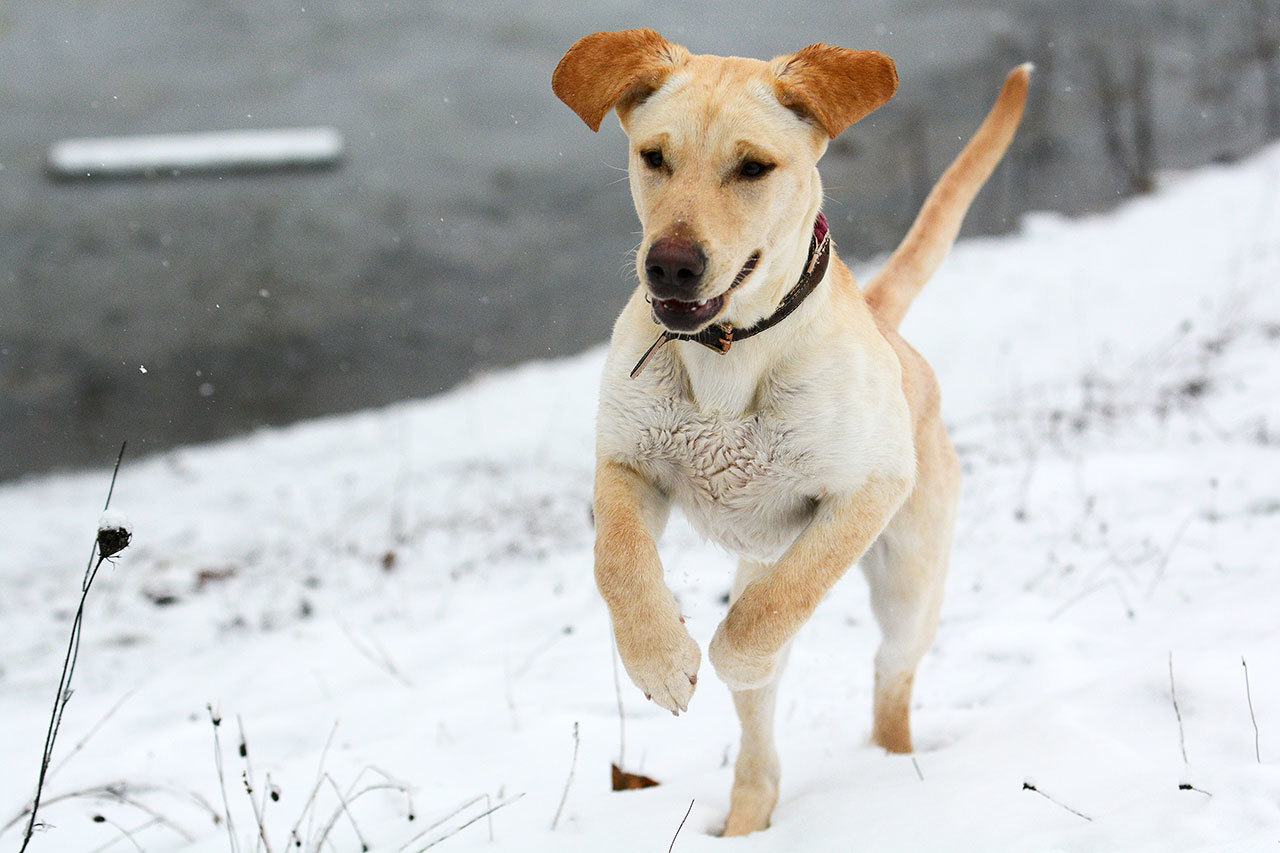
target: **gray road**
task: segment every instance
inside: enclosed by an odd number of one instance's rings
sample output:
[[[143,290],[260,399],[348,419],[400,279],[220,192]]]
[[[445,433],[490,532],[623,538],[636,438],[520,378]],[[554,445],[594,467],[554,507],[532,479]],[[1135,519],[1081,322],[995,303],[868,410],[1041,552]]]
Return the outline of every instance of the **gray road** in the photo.
[[[698,51],[771,56],[820,40],[885,50],[897,58],[903,82],[898,99],[835,143],[824,167],[834,232],[845,253],[868,258],[897,241],[931,179],[974,127],[1008,67],[1029,57],[1040,65],[1033,105],[1013,155],[972,213],[970,233],[1004,231],[1028,209],[1097,210],[1131,191],[1150,167],[1181,167],[1240,156],[1268,138],[1261,65],[1251,53],[1258,30],[1254,0],[926,3],[915,0],[739,6],[720,2],[577,5],[556,3],[213,3],[184,0],[0,4],[0,478],[57,467],[106,462],[123,436],[142,451],[221,437],[251,428],[438,392],[473,373],[529,358],[572,352],[602,340],[628,289],[636,227],[621,172],[625,152],[614,122],[594,137],[549,93],[549,72],[572,39],[591,31],[649,24]],[[43,151],[59,137],[321,124],[339,127],[350,143],[346,165],[324,173],[55,184],[42,174]]]

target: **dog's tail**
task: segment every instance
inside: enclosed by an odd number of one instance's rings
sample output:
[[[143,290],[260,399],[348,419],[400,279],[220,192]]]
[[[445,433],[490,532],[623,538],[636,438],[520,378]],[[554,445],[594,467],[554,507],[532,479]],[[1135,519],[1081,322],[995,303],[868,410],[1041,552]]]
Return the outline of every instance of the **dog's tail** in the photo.
[[[870,282],[865,291],[865,299],[881,321],[894,328],[898,327],[915,297],[941,264],[954,242],[971,202],[995,169],[1015,135],[1024,110],[1032,64],[1026,63],[1011,71],[992,109],[976,133],[931,191],[907,235],[883,268]]]

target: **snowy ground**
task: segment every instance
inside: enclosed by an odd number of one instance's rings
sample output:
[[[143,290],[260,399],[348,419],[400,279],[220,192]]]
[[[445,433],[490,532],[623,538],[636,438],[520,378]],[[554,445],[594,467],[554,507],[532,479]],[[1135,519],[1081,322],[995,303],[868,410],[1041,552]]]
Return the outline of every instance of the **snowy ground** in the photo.
[[[867,745],[874,627],[858,573],[839,585],[797,642],[780,704],[783,795],[770,831],[733,842],[710,836],[725,814],[737,730],[727,693],[707,669],[688,715],[676,719],[649,704],[624,680],[625,766],[662,781],[647,791],[611,793],[608,765],[619,757],[620,731],[608,621],[591,583],[589,503],[593,402],[602,353],[515,370],[439,398],[126,462],[113,503],[134,521],[135,541],[93,591],[78,678],[48,795],[119,783],[131,803],[82,797],[49,803],[33,850],[135,849],[117,827],[130,829],[142,850],[228,851],[233,843],[190,793],[223,810],[206,702],[219,708],[226,786],[241,850],[252,850],[255,821],[240,780],[235,715],[243,719],[259,791],[269,774],[281,797],[264,805],[271,850],[283,851],[322,765],[343,791],[383,782],[372,765],[412,789],[413,823],[403,793],[382,787],[351,801],[350,810],[373,850],[417,850],[495,805],[523,796],[443,842],[439,850],[664,851],[693,799],[676,851],[1273,851],[1280,840],[1280,399],[1280,148],[1249,162],[1173,180],[1163,194],[1086,222],[1033,217],[1018,237],[963,244],[915,308],[905,330],[936,366],[968,477],[941,636],[921,670],[915,714],[919,768]],[[29,797],[79,577],[107,484],[103,471],[0,487],[0,767],[0,823]],[[722,615],[733,561],[677,524],[662,544],[670,578],[696,637],[705,644]],[[312,847],[339,806],[327,781],[298,833]],[[350,822],[340,815],[323,849],[359,850]],[[1262,755],[1258,762],[1240,657],[1247,658]],[[581,744],[559,827],[551,829],[574,752],[575,723]],[[1172,659],[1186,753],[1169,692]],[[1088,820],[1022,787],[1026,780]],[[17,848],[17,826],[0,843]]]

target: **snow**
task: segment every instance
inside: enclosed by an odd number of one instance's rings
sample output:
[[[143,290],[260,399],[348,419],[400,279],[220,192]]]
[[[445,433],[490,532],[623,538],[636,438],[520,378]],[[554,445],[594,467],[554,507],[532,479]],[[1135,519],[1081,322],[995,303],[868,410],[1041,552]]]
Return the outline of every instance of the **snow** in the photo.
[[[97,531],[100,533],[106,531],[123,531],[127,533],[132,533],[132,527],[126,515],[122,511],[115,509],[108,509],[101,513],[99,518]]]
[[[67,710],[35,850],[132,849],[116,827],[131,829],[145,850],[229,851],[228,833],[186,795],[191,791],[223,810],[207,703],[218,707],[226,789],[242,850],[256,829],[236,749],[242,719],[258,793],[277,784],[280,801],[260,800],[274,850],[281,850],[323,767],[339,787],[385,782],[378,770],[411,787],[415,821],[402,792],[384,787],[353,800],[350,810],[374,850],[416,850],[500,804],[438,849],[546,851],[665,850],[692,800],[675,851],[1249,851],[1274,849],[1280,835],[1280,659],[1276,554],[1280,552],[1280,295],[1280,148],[1243,163],[1170,178],[1163,192],[1090,220],[1030,217],[1019,236],[964,242],[914,308],[904,331],[936,367],[967,476],[941,635],[920,670],[915,711],[917,762],[869,746],[871,660],[877,635],[857,571],[838,586],[797,640],[778,706],[783,795],[769,831],[732,842],[709,836],[725,815],[737,732],[729,697],[706,665],[689,713],[673,719],[623,681],[626,769],[658,778],[660,787],[614,794],[607,779],[621,747],[609,626],[592,584],[590,502],[594,402],[602,351],[489,377],[441,397],[124,462],[112,505],[130,513],[134,543],[100,574],[90,599],[74,697]],[[100,470],[0,486],[0,620],[5,636],[0,668],[0,807],[16,811],[29,795],[88,544],[109,478]],[[676,522],[661,545],[669,579],[703,649],[723,614],[733,561]],[[360,849],[327,781],[318,791],[310,839],[335,815],[332,850]],[[130,797],[174,822],[166,827],[128,803],[57,795],[123,781]],[[576,723],[581,744],[559,827],[550,830],[571,768]],[[1258,762],[1242,657],[1259,734]]]

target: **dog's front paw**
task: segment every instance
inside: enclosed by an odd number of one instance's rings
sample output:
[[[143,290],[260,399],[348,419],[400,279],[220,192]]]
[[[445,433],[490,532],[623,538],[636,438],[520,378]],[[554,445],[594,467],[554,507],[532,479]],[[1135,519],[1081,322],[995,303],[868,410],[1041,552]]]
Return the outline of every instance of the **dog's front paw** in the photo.
[[[777,675],[779,655],[756,653],[745,649],[732,638],[732,634],[722,621],[709,645],[708,656],[719,678],[734,692],[762,687],[772,682]]]
[[[676,715],[687,710],[697,683],[697,675],[701,660],[700,649],[683,624],[678,620],[662,629],[650,624],[631,629],[617,629],[619,652],[627,672],[635,684],[655,703]]]

